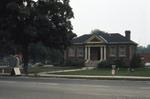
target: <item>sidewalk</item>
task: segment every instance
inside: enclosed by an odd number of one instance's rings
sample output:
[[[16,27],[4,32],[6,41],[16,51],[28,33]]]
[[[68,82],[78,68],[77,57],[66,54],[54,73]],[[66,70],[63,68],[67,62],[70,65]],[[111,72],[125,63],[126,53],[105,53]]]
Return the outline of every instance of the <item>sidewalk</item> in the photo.
[[[78,71],[87,70],[88,69],[89,70],[94,68],[89,67],[85,67],[80,69],[76,69],[64,70],[60,70],[54,71],[44,72],[38,73],[41,74],[50,74],[54,73],[67,72]]]
[[[149,80],[150,82],[150,77],[135,76],[101,76],[87,75],[65,75],[51,74],[54,73],[64,72],[77,71],[85,70],[88,68],[84,68],[82,69],[67,70],[63,70],[57,71],[45,72],[39,73],[35,76],[42,77],[48,77],[59,78],[63,78],[78,79],[92,79],[107,80]]]

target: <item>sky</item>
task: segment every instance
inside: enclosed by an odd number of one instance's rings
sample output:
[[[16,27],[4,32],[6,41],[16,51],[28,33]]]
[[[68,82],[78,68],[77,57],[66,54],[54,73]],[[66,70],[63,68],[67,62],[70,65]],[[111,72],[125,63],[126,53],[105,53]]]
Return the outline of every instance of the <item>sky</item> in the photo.
[[[131,39],[139,44],[139,45],[146,46],[149,44],[150,44],[150,0],[70,0],[70,4],[73,10],[74,14],[74,19],[70,20],[72,21],[73,29],[74,27],[73,32],[80,36],[84,34],[89,34],[92,30],[97,29],[110,33],[119,33],[123,35],[124,35],[125,30],[130,30],[131,32]]]

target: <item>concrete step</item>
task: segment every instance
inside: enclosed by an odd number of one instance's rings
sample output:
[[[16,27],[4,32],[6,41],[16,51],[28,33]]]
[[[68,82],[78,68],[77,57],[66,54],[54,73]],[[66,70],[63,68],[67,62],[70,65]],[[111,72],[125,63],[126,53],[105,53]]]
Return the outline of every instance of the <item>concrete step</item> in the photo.
[[[87,62],[86,60],[85,65],[85,66],[90,67],[97,67],[97,66],[99,62],[100,61],[89,61]]]

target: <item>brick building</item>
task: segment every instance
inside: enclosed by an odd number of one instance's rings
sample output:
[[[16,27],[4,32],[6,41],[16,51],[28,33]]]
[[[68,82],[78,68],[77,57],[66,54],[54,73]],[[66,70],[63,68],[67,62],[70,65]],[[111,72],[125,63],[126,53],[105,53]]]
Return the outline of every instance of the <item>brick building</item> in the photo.
[[[106,60],[122,59],[128,64],[130,60],[135,53],[136,51],[137,43],[136,43],[130,39],[130,31],[125,31],[125,36],[122,35],[118,33],[107,33],[100,31],[95,32],[97,33],[90,34],[86,34],[79,37],[74,38],[72,41],[72,46],[71,46],[66,50],[65,57],[67,59],[76,59],[74,58],[85,60],[85,65],[87,66],[95,66],[100,62]],[[92,65],[91,64],[92,62]]]

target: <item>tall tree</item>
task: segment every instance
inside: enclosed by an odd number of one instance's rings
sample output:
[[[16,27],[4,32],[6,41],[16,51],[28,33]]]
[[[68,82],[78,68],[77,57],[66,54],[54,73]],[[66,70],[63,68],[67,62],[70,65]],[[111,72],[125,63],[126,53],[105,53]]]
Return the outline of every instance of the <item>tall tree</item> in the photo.
[[[103,33],[107,33],[107,32],[97,29],[95,29],[91,31],[91,34]]]
[[[34,43],[41,42],[45,45],[53,48],[62,49],[62,50],[66,48],[70,43],[70,41],[75,35],[72,31],[72,27],[70,19],[73,18],[73,14],[72,9],[69,4],[69,0],[39,0],[36,2],[33,0],[1,0],[0,3],[0,14],[1,12],[0,21],[0,32],[1,38],[0,40],[4,42],[12,42],[16,45],[20,47],[20,51],[21,51],[23,55],[24,69],[25,73],[27,73],[28,67],[28,62],[29,58],[28,48],[31,43]]]
[[[145,46],[147,47],[142,46],[138,46],[137,49],[137,53],[150,53],[150,45]]]

